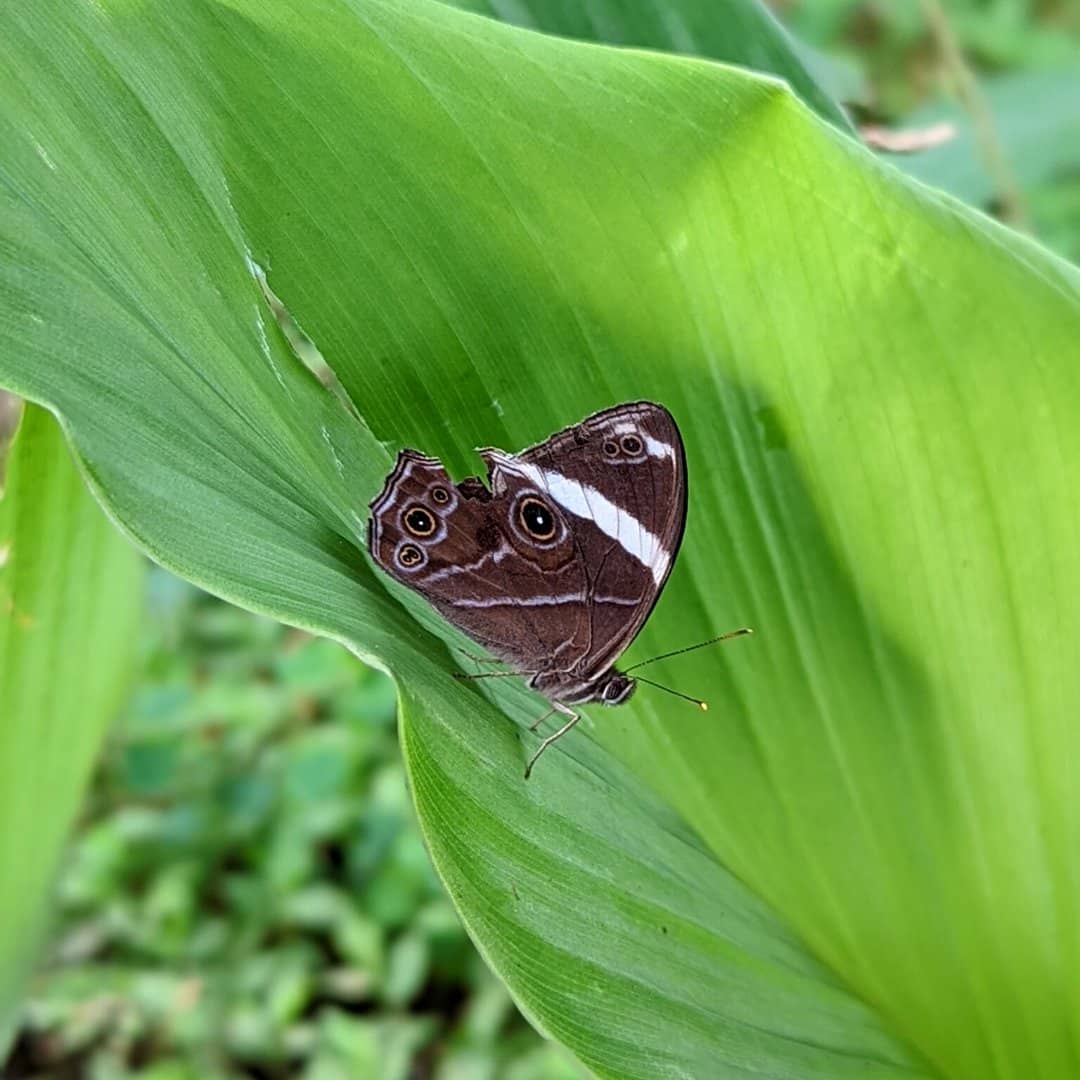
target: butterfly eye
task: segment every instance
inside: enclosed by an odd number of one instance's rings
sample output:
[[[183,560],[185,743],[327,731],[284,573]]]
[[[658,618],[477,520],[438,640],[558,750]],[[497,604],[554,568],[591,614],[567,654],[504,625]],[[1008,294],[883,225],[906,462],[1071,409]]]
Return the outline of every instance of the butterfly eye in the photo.
[[[410,544],[403,545],[397,555],[398,562],[404,567],[408,568],[412,568],[418,565],[423,558],[422,553],[416,545]]]
[[[612,440],[606,440],[603,445],[603,451],[605,455],[613,457],[619,454],[619,445]]]
[[[414,506],[407,511],[404,516],[404,523],[407,529],[412,535],[423,538],[431,536],[435,532],[436,524],[432,515],[426,510],[419,506]]]
[[[626,454],[633,456],[639,454],[642,449],[642,442],[637,436],[631,435],[624,435],[621,441],[622,448]]]
[[[431,489],[430,494],[432,500],[439,505],[446,505],[450,500],[449,492],[444,487],[438,486]]]
[[[542,541],[549,541],[555,536],[556,530],[555,518],[551,511],[541,502],[534,498],[527,498],[522,502],[519,512],[519,518],[524,529],[535,539]]]

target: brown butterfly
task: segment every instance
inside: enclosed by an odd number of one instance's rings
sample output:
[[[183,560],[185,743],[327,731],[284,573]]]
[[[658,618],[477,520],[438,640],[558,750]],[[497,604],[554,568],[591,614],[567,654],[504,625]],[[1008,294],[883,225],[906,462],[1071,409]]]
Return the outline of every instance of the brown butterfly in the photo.
[[[510,667],[534,688],[550,700],[553,708],[532,726],[532,730],[555,711],[569,717],[565,725],[543,741],[526,766],[526,778],[540,754],[580,719],[570,706],[593,702],[618,706],[633,694],[638,680],[614,666],[648,618],[671,571],[683,535],[687,509],[686,459],[678,427],[668,410],[651,402],[634,402],[602,411],[515,455],[491,448],[479,451],[488,469],[488,484],[473,476],[454,486],[439,460],[408,450],[402,451],[379,496],[372,502],[367,543],[375,561],[394,578],[419,592],[449,621]],[[743,629],[700,645],[750,632]]]

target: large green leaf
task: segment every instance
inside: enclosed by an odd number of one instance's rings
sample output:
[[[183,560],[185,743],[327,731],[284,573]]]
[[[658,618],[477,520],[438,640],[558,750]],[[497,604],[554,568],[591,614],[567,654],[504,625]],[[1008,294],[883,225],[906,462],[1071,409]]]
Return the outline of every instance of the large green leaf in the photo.
[[[906,181],[819,120],[778,85],[698,60],[599,48],[531,34],[433,4],[184,2],[161,12],[130,0],[78,8],[58,1],[2,16],[0,379],[59,410],[103,499],[154,556],[227,597],[335,637],[394,673],[401,692],[403,741],[433,859],[475,937],[526,1010],[598,1072],[614,1076],[1066,1076],[1075,1066],[1078,802],[1072,775],[1080,683],[1069,645],[1077,637],[1078,292],[1075,272],[1028,243]],[[519,769],[536,740],[520,730],[543,706],[519,687],[462,685],[436,619],[377,573],[361,553],[365,510],[400,444],[442,455],[458,475],[478,467],[471,445],[520,446],[603,405],[643,396],[666,402],[685,430],[692,495],[685,549],[635,659],[748,622],[758,637],[657,665],[657,677],[712,700],[708,715],[642,690],[630,707],[591,715],[523,784]],[[262,302],[255,265],[321,349],[355,406],[356,419],[290,354]]]
[[[44,926],[48,893],[68,830],[106,726],[119,706],[131,668],[141,607],[142,560],[101,511],[83,482],[56,422],[41,408],[28,405],[7,462],[5,486],[0,502],[0,1055],[8,1040],[21,984]]]
[[[784,78],[798,95],[826,119],[847,130],[847,116],[815,75],[815,69],[824,69],[827,62],[794,40],[761,0],[443,0],[463,8],[520,26],[577,39],[617,45],[649,48],[707,57]]]

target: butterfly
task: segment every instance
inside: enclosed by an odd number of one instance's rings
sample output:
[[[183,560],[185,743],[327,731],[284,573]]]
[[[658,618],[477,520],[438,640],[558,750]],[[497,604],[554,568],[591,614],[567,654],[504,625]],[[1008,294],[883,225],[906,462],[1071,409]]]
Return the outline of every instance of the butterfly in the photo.
[[[560,729],[543,741],[526,766],[526,779],[539,756],[580,720],[574,706],[593,702],[619,706],[633,695],[638,679],[614,666],[650,616],[672,570],[683,536],[687,513],[687,465],[681,434],[670,412],[661,405],[641,400],[601,411],[514,455],[492,447],[478,451],[488,470],[487,484],[473,476],[455,485],[438,459],[403,449],[371,508],[367,542],[374,561],[392,577],[424,596],[447,620],[512,669],[503,674],[521,675],[553,705],[529,730],[557,712],[568,718]],[[748,632],[742,629],[702,644]]]

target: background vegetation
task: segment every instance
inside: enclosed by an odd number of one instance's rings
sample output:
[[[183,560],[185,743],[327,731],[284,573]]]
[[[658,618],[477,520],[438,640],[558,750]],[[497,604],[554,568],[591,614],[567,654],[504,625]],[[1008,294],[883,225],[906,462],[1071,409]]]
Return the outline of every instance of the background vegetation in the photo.
[[[60,881],[57,924],[31,992],[9,1070],[10,1076],[190,1078],[276,1076],[539,1080],[583,1075],[564,1053],[533,1034],[476,955],[433,874],[414,821],[394,732],[394,698],[390,684],[335,645],[231,608],[156,570],[152,577],[138,684],[101,761]],[[945,117],[957,124],[959,137],[900,167],[1029,227],[1068,258],[1080,259],[1080,141],[1075,136],[1080,69],[1074,71],[1078,14],[1068,3],[958,3],[949,7],[950,28],[982,87],[974,99],[940,32],[916,5],[806,1],[781,5],[778,12],[802,41],[821,51],[808,59],[861,120],[923,128]],[[959,85],[966,104],[948,93]]]
[[[560,1049],[542,1042],[518,1016],[504,987],[482,964],[436,879],[414,821],[396,738],[393,685],[336,645],[229,606],[157,569],[151,577],[139,683],[105,750],[61,883],[59,925],[27,1011],[23,1036],[8,1069],[11,1075],[182,1078],[281,1076],[400,1078],[438,1073],[449,1078],[504,1076],[524,1080],[581,1076]]]

